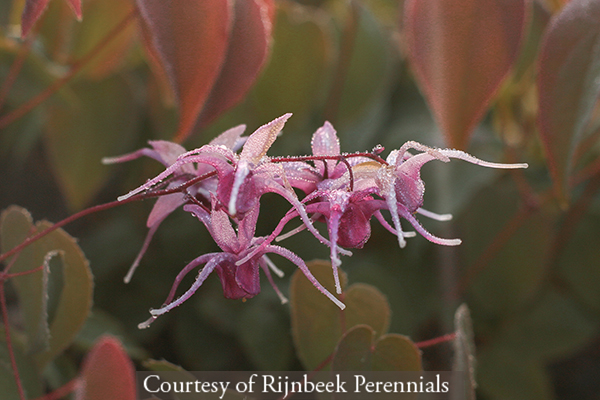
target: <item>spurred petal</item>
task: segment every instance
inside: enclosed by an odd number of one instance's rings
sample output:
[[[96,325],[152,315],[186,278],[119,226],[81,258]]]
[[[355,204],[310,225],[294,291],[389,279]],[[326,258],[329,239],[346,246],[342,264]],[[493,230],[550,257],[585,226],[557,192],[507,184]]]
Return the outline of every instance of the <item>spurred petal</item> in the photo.
[[[398,210],[401,215],[410,222],[417,231],[424,237],[428,240],[434,243],[447,246],[456,246],[461,244],[461,239],[445,239],[437,237],[428,232],[419,222],[416,218],[414,218],[413,214],[400,204],[398,204]]]
[[[193,295],[206,279],[219,264],[232,256],[222,253],[220,254],[216,254],[206,265],[200,272],[192,286],[180,297],[174,301],[158,309],[151,309],[150,312],[153,317],[159,316],[168,312],[172,309],[180,305],[187,300]]]
[[[271,245],[266,248],[266,252],[274,253],[278,254],[286,258],[292,262],[297,265],[307,278],[317,289],[331,300],[337,306],[342,310],[345,309],[346,306],[332,294],[321,284],[317,280],[312,274],[308,268],[303,260],[294,253],[282,247],[278,246]]]

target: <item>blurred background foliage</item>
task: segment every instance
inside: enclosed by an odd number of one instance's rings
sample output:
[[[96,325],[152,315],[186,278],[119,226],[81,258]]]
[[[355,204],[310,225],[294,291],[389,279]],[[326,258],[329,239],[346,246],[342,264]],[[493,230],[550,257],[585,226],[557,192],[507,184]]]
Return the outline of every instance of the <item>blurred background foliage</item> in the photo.
[[[508,173],[485,169],[459,162],[429,164],[422,169],[427,188],[424,207],[456,217],[450,222],[424,221],[428,230],[442,237],[461,237],[463,244],[455,248],[437,246],[418,236],[400,250],[395,237],[376,224],[365,248],[342,260],[349,284],[361,283],[383,296],[381,319],[352,330],[352,335],[402,334],[417,343],[454,331],[454,311],[465,301],[472,312],[477,358],[478,399],[595,399],[600,389],[600,167],[598,87],[600,80],[600,33],[597,29],[558,67],[551,51],[560,53],[561,43],[551,43],[563,25],[555,22],[563,8],[591,3],[598,16],[598,0],[526,1],[522,17],[524,29],[513,58],[505,56],[511,72],[479,100],[466,97],[452,109],[478,108],[454,137],[442,105],[453,96],[427,86],[429,60],[442,60],[410,47],[425,23],[436,25],[436,17],[426,14],[428,2],[392,0],[275,0],[270,54],[243,100],[210,123],[196,125],[183,144],[189,149],[198,147],[228,128],[245,122],[249,132],[286,112],[295,113],[270,151],[270,155],[309,155],[311,134],[328,119],[336,127],[344,152],[368,150],[381,143],[389,151],[411,140],[438,147],[457,146],[482,159],[503,162],[529,162],[530,169]],[[161,170],[160,164],[146,159],[115,166],[102,166],[100,158],[122,154],[145,146],[148,140],[173,139],[180,126],[176,94],[146,47],[138,16],[115,35],[109,32],[136,8],[131,0],[83,0],[83,21],[77,22],[66,1],[53,0],[28,36],[21,40],[20,21],[24,0],[0,0],[0,209],[16,204],[30,211],[34,220],[58,221],[86,207],[114,200]],[[147,318],[149,308],[160,306],[180,268],[200,254],[218,250],[201,224],[181,210],[171,215],[159,230],[131,283],[124,285],[123,278],[147,234],[145,222],[153,202],[145,200],[88,216],[65,227],[84,252],[94,279],[92,312],[69,347],[46,365],[19,349],[21,372],[34,398],[43,392],[33,377],[42,374],[50,388],[57,388],[77,374],[79,361],[104,332],[117,336],[138,367],[146,358],[165,359],[188,370],[293,370],[315,368],[318,358],[304,342],[326,343],[329,330],[313,332],[302,323],[323,317],[302,309],[303,295],[291,293],[301,283],[288,282],[295,269],[288,261],[276,260],[287,276],[278,284],[292,300],[293,311],[281,304],[265,279],[263,293],[245,302],[224,299],[218,278],[210,277],[192,299],[155,322],[150,329],[138,330],[136,325]],[[269,234],[287,209],[284,201],[273,194],[264,196],[257,235]],[[284,244],[306,260],[328,258],[328,250],[304,232]],[[424,370],[446,370],[452,368],[452,346],[444,344],[422,349]],[[8,121],[23,105],[63,79],[59,90],[21,117]],[[16,307],[25,289],[17,284],[6,285],[8,304]],[[19,313],[13,312],[16,335],[26,343],[28,329]],[[109,34],[112,41],[90,60],[85,57]],[[467,74],[475,80],[482,71],[466,62]],[[457,52],[480,45],[474,41],[457,45]],[[10,248],[5,239],[15,235],[4,227],[3,252]],[[14,64],[23,63],[16,78],[10,78]],[[26,225],[27,214],[9,214]],[[566,133],[551,126],[572,127],[574,134]],[[7,360],[6,348],[0,343],[0,359]],[[565,31],[578,35],[577,29],[567,26]],[[48,263],[65,262],[55,256]],[[451,90],[469,92],[459,85]]]

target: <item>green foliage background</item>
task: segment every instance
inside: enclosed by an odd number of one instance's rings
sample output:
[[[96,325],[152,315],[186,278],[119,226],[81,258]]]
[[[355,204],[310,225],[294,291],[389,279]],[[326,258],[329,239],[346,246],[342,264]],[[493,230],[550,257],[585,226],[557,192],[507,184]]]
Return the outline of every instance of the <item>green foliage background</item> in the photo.
[[[399,249],[395,237],[375,223],[367,246],[342,262],[350,284],[363,283],[376,287],[387,300],[391,314],[386,331],[408,336],[415,343],[454,331],[454,312],[465,301],[471,310],[476,341],[478,394],[482,399],[591,399],[598,394],[600,326],[600,174],[590,174],[573,186],[569,206],[554,196],[546,160],[536,127],[535,66],[538,45],[552,12],[540,2],[531,3],[530,27],[518,64],[496,97],[493,108],[479,124],[467,150],[482,160],[529,162],[529,170],[511,175],[459,162],[428,164],[422,171],[426,183],[425,208],[455,215],[453,222],[424,221],[427,228],[441,237],[460,237],[464,243],[455,249],[437,246],[420,237],[410,239],[407,248]],[[149,330],[137,330],[137,324],[148,317],[148,308],[160,306],[177,272],[195,256],[218,249],[199,222],[181,210],[171,215],[161,226],[130,285],[122,281],[146,234],[145,221],[153,202],[145,200],[88,216],[65,227],[78,240],[94,277],[93,308],[77,338],[40,373],[54,389],[76,375],[80,359],[102,333],[118,335],[138,367],[146,358],[165,359],[189,370],[295,370],[317,365],[293,338],[289,305],[282,306],[265,279],[261,295],[244,302],[224,299],[219,282],[214,276],[185,304],[157,320]],[[438,147],[446,147],[402,51],[401,2],[390,0],[356,1],[352,7],[342,0],[306,1],[278,1],[271,58],[244,101],[184,143],[189,149],[202,145],[228,127],[246,123],[249,132],[287,111],[295,114],[269,153],[273,155],[309,154],[311,134],[327,119],[335,125],[345,152],[369,149],[380,143],[389,151],[411,140]],[[171,139],[177,127],[177,110],[163,83],[150,69],[137,32],[133,27],[52,97],[25,116],[0,131],[0,209],[15,204],[28,209],[34,220],[58,221],[83,208],[114,200],[161,170],[158,163],[146,159],[115,166],[102,166],[99,159],[139,149],[150,139]],[[128,12],[121,0],[84,0],[84,20],[76,23],[63,2],[52,1],[39,27],[39,33],[0,114],[8,114],[64,75],[68,64],[83,54]],[[23,43],[13,33],[18,1],[0,0],[0,81],[6,76]],[[256,235],[268,234],[287,210],[284,200],[267,194]],[[328,251],[305,232],[283,243],[306,260],[328,258]],[[422,350],[424,370],[443,370],[452,368],[452,347],[444,344]],[[595,134],[576,164],[580,170],[597,161],[600,148]],[[278,259],[277,263],[287,274],[278,284],[288,296],[293,265]],[[354,20],[354,43],[349,54],[344,53],[344,32]],[[17,284],[7,286],[9,304],[17,305],[20,295]],[[18,338],[27,336],[17,313],[13,313]],[[40,366],[23,361],[23,377]],[[600,121],[597,109],[589,125],[592,131]],[[4,344],[0,338],[0,359],[6,360]],[[341,62],[345,63],[345,74],[339,74]]]

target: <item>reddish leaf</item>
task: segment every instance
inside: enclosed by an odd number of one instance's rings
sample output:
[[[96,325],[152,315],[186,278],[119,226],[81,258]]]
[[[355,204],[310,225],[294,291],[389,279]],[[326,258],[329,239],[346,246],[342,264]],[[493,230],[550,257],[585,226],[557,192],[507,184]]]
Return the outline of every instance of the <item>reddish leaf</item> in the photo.
[[[416,76],[449,146],[465,149],[476,124],[480,121],[503,80],[516,60],[524,30],[525,12],[525,0],[407,0],[405,4],[405,29],[409,56]]]
[[[269,53],[274,15],[274,5],[273,0],[236,0],[235,5],[235,18],[232,30],[228,51],[222,70],[199,120],[199,125],[204,126],[241,100],[251,87],[265,62]]]
[[[103,336],[92,349],[85,359],[82,370],[81,378],[82,382],[77,391],[75,396],[76,400],[104,400],[109,399],[132,400],[136,399],[136,391],[135,370],[132,361],[123,349],[121,343],[113,337],[109,336]]]
[[[538,82],[539,104],[538,125],[548,160],[549,167],[557,193],[565,202],[568,198],[568,178],[571,172],[573,155],[576,147],[586,136],[585,128],[600,93],[600,2],[596,0],[570,1],[550,23],[543,40],[539,61]]]
[[[136,0],[141,14],[152,36],[152,42],[158,53],[171,83],[178,97],[180,109],[180,120],[177,137],[181,141],[189,135],[218,77],[227,52],[233,11],[231,2],[226,0],[181,1],[168,0]]]
[[[26,0],[22,16],[22,37],[26,36],[36,22],[41,16],[45,10],[50,0]],[[66,0],[69,5],[75,14],[78,20],[81,20],[82,16],[81,4],[81,0]]]

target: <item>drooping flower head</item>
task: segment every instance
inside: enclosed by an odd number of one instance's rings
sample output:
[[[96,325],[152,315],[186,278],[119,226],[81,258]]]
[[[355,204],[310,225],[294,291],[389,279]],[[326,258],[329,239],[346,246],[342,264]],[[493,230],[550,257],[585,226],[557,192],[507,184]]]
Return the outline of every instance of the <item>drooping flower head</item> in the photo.
[[[379,156],[383,148],[379,146],[371,152],[343,154],[335,129],[327,121],[312,137],[312,155],[300,157],[268,157],[267,152],[292,114],[286,114],[262,126],[244,140],[241,136],[245,127],[240,126],[227,131],[207,145],[187,152],[180,145],[161,141],[151,142],[152,149],[144,149],[106,162],[121,162],[144,156],[152,157],[165,165],[166,170],[119,199],[124,199],[144,191],[156,191],[161,185],[171,189],[168,195],[159,198],[148,219],[149,234],[127,278],[133,272],[158,226],[166,216],[181,206],[203,223],[221,251],[200,256],[188,264],[177,276],[163,307],[151,311],[152,318],[139,326],[146,327],[157,317],[176,307],[193,295],[211,273],[215,271],[221,282],[225,297],[234,299],[251,298],[260,292],[259,274],[262,270],[282,301],[287,301],[275,284],[271,272],[283,275],[266,254],[275,254],[287,259],[297,266],[315,287],[342,309],[344,305],[317,281],[299,256],[274,243],[290,237],[306,228],[323,244],[329,247],[337,294],[341,292],[338,273],[341,262],[340,255],[352,255],[346,248],[362,248],[371,235],[370,222],[373,216],[388,230],[396,235],[401,248],[406,245],[406,239],[417,234],[402,228],[401,219],[407,220],[416,231],[430,241],[442,245],[454,246],[461,243],[460,239],[443,239],[430,234],[415,217],[415,213],[443,221],[451,219],[450,214],[438,214],[422,209],[425,187],[420,173],[423,165],[432,160],[449,162],[452,158],[491,168],[525,168],[527,164],[500,164],[483,161],[461,151],[431,148],[415,142],[407,142],[400,149],[391,151],[385,160]],[[255,236],[261,198],[265,193],[277,193],[290,203],[291,207],[268,236]],[[177,299],[176,292],[184,276],[197,268],[201,268],[193,285]],[[286,225],[298,217],[302,225],[283,235]],[[323,236],[315,225],[318,220],[326,224],[327,237]],[[390,212],[391,224],[385,219],[382,211]],[[243,142],[241,153],[236,152]],[[297,193],[305,193],[301,199]]]

